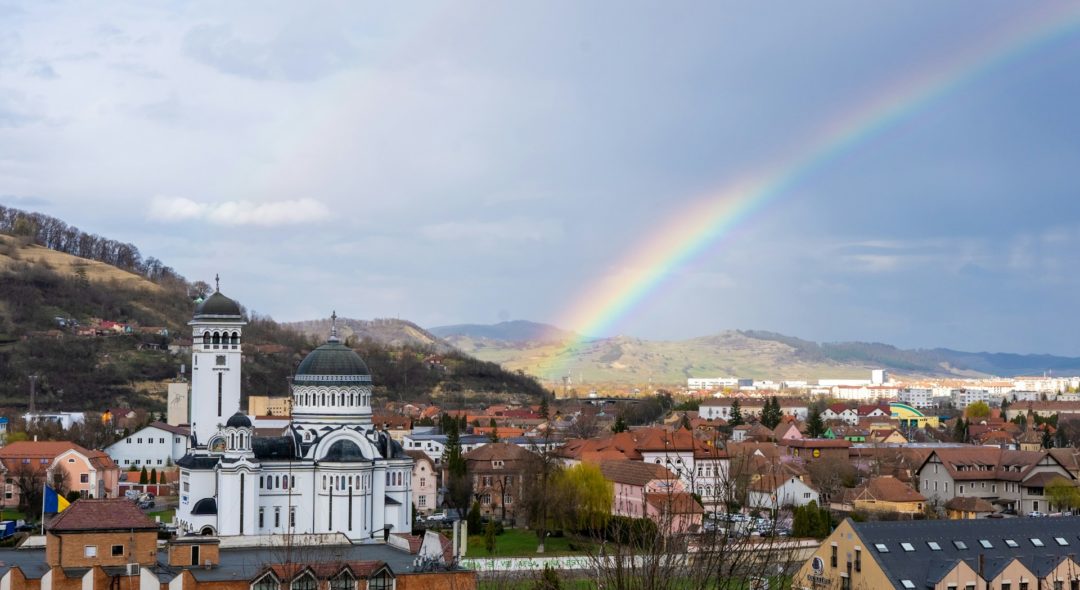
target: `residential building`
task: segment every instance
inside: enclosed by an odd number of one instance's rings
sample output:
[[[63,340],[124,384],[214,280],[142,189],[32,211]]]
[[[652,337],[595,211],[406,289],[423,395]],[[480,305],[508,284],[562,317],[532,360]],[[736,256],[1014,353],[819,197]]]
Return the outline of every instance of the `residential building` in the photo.
[[[792,588],[809,590],[884,589],[909,590],[962,590],[985,589],[1006,590],[1072,589],[1080,586],[1080,565],[1075,561],[1080,539],[1075,532],[1080,526],[1080,517],[1029,519],[923,520],[899,522],[856,522],[847,518],[823,541],[792,579]]]
[[[66,477],[68,489],[79,491],[89,497],[115,497],[118,492],[119,470],[104,452],[90,451],[70,441],[17,441],[0,449],[0,457],[5,485],[0,507],[18,507],[20,495],[20,486],[32,485],[37,487],[45,484],[47,478],[54,472],[58,465],[56,461],[60,458]]]
[[[66,430],[76,423],[82,423],[85,419],[85,414],[82,412],[34,412],[24,414],[23,418],[28,425],[35,423],[54,423],[60,426],[64,430]]]
[[[162,422],[155,422],[106,447],[105,451],[117,464],[126,469],[131,466],[153,468],[160,468],[172,465],[187,453],[189,442],[189,428],[173,426]]]
[[[898,395],[898,401],[920,409],[925,409],[934,407],[934,393],[932,389],[928,388],[909,387],[900,389]]]
[[[794,475],[762,475],[750,483],[748,497],[748,504],[751,508],[775,510],[795,506],[804,506],[812,502],[820,503],[820,497],[818,491]]]
[[[969,497],[954,497],[945,504],[946,513],[949,519],[958,520],[984,518],[997,512],[990,502],[981,498]]]
[[[478,498],[482,514],[495,517],[505,521],[514,521],[518,515],[518,507],[523,505],[524,490],[529,474],[533,473],[533,462],[538,459],[535,454],[516,445],[500,442],[487,444],[462,455],[466,463],[468,476],[472,479],[474,495]]]
[[[730,420],[732,405],[735,399],[739,399],[740,411],[744,418],[752,416],[760,417],[766,400],[762,398],[716,398],[702,401],[699,407],[699,417],[709,420],[719,419]],[[777,398],[781,408],[781,413],[786,416],[790,416],[800,421],[804,421],[808,416],[809,408],[803,400],[789,398]]]
[[[406,450],[406,454],[413,458],[414,462],[412,475],[413,489],[413,498],[417,512],[423,515],[430,515],[438,508],[438,475],[435,464],[423,451],[412,451]]]
[[[48,467],[49,481],[56,481],[56,475],[61,468],[65,475],[63,476],[69,491],[78,492],[82,498],[115,498],[119,496],[120,469],[114,461],[103,451],[88,451],[79,447],[69,449],[59,454]]]
[[[973,497],[987,500],[1002,510],[1013,510],[1022,515],[1032,512],[1050,512],[1051,506],[1045,492],[1046,485],[1058,478],[1075,481],[1073,474],[1051,453],[1044,451],[1019,451],[991,447],[964,446],[934,449],[916,471],[920,485],[920,492],[930,500],[943,505],[955,497]]]
[[[646,518],[650,512],[645,496],[650,493],[673,493],[686,491],[678,476],[662,465],[625,460],[607,460],[600,463],[599,467],[604,476],[613,486],[613,496],[612,515],[636,518]]]
[[[248,396],[248,415],[255,416],[264,416],[287,417],[292,415],[292,405],[293,401],[291,397],[253,396]]]
[[[853,502],[853,507],[857,510],[878,513],[892,513],[911,516],[923,513],[926,499],[907,484],[892,476],[878,476],[870,479],[862,486],[855,491]]]

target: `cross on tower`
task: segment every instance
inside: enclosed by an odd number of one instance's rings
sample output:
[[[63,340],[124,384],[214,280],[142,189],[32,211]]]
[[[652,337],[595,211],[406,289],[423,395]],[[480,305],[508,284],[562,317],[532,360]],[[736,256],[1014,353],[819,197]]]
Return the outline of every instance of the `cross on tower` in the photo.
[[[336,318],[337,320],[336,310],[333,310],[331,317],[331,330],[330,339],[336,341],[338,337],[336,325]]]
[[[218,274],[216,272],[215,277],[215,291],[218,292],[220,291],[220,279]]]

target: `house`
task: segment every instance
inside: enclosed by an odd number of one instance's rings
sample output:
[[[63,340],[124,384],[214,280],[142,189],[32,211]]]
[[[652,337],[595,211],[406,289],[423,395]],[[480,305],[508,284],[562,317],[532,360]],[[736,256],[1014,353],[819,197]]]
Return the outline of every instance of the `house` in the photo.
[[[517,509],[524,495],[526,480],[537,457],[531,452],[513,444],[499,442],[486,444],[464,454],[468,477],[472,478],[474,495],[478,498],[482,514],[498,518],[504,521],[514,521],[517,515]]]
[[[994,506],[984,499],[972,497],[955,497],[947,502],[945,506],[946,513],[949,519],[956,520],[983,518],[996,512]]]
[[[881,444],[904,444],[909,442],[896,428],[872,429],[870,435],[870,442]]]
[[[162,422],[154,422],[105,448],[105,452],[118,464],[125,469],[133,466],[137,468],[143,467],[159,469],[173,465],[186,454],[190,445],[190,430],[186,427],[173,426]]]
[[[1080,582],[1080,565],[1075,560],[1080,539],[1076,535],[1080,517],[1046,519],[927,520],[896,522],[856,522],[846,519],[817,548],[792,578],[791,588],[820,589],[863,588],[904,590],[995,589],[1023,590],[1076,588]]]
[[[776,510],[777,509],[795,506],[804,506],[812,502],[820,503],[820,496],[816,490],[796,476],[790,475],[763,475],[756,478],[749,486],[748,503],[751,508]]]
[[[413,492],[413,499],[418,514],[429,515],[435,511],[438,505],[438,490],[437,473],[434,462],[425,454],[421,451],[404,451],[415,460],[412,472]]]
[[[892,476],[879,476],[871,479],[865,484],[856,490],[853,503],[855,509],[867,512],[884,513],[895,513],[903,515],[914,515],[923,513],[926,499],[907,484]]]
[[[916,471],[921,487],[920,492],[930,500],[944,504],[955,497],[973,497],[985,499],[1003,510],[1014,510],[1023,515],[1032,512],[1045,512],[1050,510],[1049,500],[1045,494],[1045,486],[1058,477],[1075,482],[1075,476],[1051,453],[1044,451],[1016,451],[990,447],[966,447],[938,448],[931,452]]]
[[[773,435],[776,441],[786,441],[803,439],[804,437],[797,427],[793,422],[781,421],[773,430]]]
[[[832,404],[823,411],[821,415],[823,420],[827,422],[835,421],[839,421],[853,426],[858,424],[859,416],[857,412],[853,409],[844,404]]]
[[[698,411],[700,417],[710,420],[718,418],[730,420],[732,416],[731,410],[735,398],[719,398],[702,401]],[[792,417],[800,421],[805,421],[809,413],[809,406],[802,400],[795,398],[776,398],[780,406],[782,415]],[[760,417],[764,408],[765,398],[739,399],[740,412],[744,419],[750,417]]]
[[[0,449],[0,459],[5,484],[3,498],[0,505],[5,508],[18,506],[20,501],[20,490],[30,486],[40,489],[47,479],[57,473],[55,461],[61,457],[67,489],[83,492],[88,496],[101,497],[97,494],[114,497],[118,494],[119,468],[101,451],[90,451],[70,441],[17,441]]]
[[[834,457],[841,460],[847,460],[850,448],[852,443],[846,440],[828,439],[813,439],[808,438],[804,439],[787,440],[782,442],[781,446],[787,449],[789,455],[809,461],[824,457]]]

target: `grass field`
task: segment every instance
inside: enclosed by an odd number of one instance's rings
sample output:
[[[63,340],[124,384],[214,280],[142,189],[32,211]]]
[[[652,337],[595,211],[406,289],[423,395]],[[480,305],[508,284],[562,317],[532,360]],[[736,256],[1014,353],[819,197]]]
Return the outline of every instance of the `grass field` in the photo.
[[[160,522],[165,523],[169,523],[173,522],[174,515],[175,511],[174,509],[170,509],[166,510],[146,513],[152,518],[160,515]]]
[[[466,557],[475,558],[494,556],[509,557],[536,557],[537,537],[533,531],[510,529],[506,529],[504,533],[496,537],[496,545],[494,553],[489,554],[484,546],[484,539],[483,535],[469,536]],[[585,553],[582,542],[565,537],[549,537],[545,545],[545,552],[542,556],[572,555]],[[572,549],[569,545],[573,542],[577,545],[578,549]]]

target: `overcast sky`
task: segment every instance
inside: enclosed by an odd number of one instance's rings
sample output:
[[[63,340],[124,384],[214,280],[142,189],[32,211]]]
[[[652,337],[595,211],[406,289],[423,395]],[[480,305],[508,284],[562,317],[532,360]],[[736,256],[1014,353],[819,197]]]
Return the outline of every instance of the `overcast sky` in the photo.
[[[55,215],[88,231],[133,243],[194,281],[222,274],[222,290],[258,312],[286,321],[338,315],[360,318],[402,317],[426,326],[519,319],[554,322],[593,281],[618,271],[624,255],[670,212],[792,147],[809,133],[886,88],[994,35],[1041,5],[1024,2],[853,2],[727,2],[161,3],[0,5],[0,203]],[[905,346],[1080,354],[1080,74],[1080,32],[1074,32],[972,80],[802,181],[667,280],[611,331],[650,338],[681,338],[736,328],[772,330],[816,340],[875,340]]]

